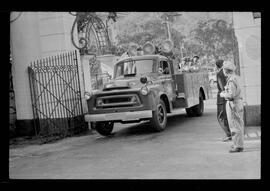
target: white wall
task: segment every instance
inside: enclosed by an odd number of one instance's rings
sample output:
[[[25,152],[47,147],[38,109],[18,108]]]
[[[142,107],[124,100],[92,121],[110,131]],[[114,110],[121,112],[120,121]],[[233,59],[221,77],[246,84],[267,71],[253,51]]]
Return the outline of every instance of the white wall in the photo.
[[[31,61],[41,58],[41,53],[39,35],[38,18],[36,13],[30,12],[23,12],[21,16],[17,20],[10,24],[11,49],[13,61],[12,69],[13,75],[13,81],[14,89],[16,100],[16,111],[18,120],[23,119],[32,119],[33,117],[31,103],[31,97],[30,93],[29,80],[28,76],[27,69]],[[14,12],[11,14],[17,15],[18,13]]]
[[[29,81],[27,69],[31,62],[42,58],[77,49],[71,44],[71,28],[75,17],[66,12],[23,12],[21,16],[17,20],[10,24],[11,44],[13,62],[13,66],[12,64],[14,90],[16,99],[17,120],[33,119]],[[82,97],[84,97],[84,94],[82,70],[78,51],[77,50],[79,69],[80,81]],[[77,41],[77,35],[75,32],[75,41]],[[11,14],[18,15],[17,11]]]
[[[41,45],[41,51],[42,57],[45,57],[57,54],[71,50],[75,49],[71,42],[71,28],[75,17],[66,12],[38,12],[39,24],[40,37]],[[75,38],[77,34],[75,32]],[[77,40],[76,37],[75,40]]]
[[[261,24],[260,19],[253,19],[252,12],[233,12],[233,19],[236,37],[237,37],[239,47],[240,67],[241,78],[244,84],[243,93],[244,99],[248,105],[261,105]]]

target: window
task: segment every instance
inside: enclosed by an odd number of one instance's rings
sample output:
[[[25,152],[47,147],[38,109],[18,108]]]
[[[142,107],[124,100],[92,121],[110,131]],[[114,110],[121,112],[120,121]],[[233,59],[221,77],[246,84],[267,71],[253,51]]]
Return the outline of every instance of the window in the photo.
[[[168,62],[163,60],[164,61],[160,61],[159,69],[159,73],[166,74],[170,74],[170,71]]]
[[[149,60],[144,59],[146,60],[128,60],[121,62],[118,63],[115,68],[115,78],[123,76],[134,76],[138,74],[142,74],[149,73],[153,72],[153,68],[154,62],[152,59],[147,59]]]

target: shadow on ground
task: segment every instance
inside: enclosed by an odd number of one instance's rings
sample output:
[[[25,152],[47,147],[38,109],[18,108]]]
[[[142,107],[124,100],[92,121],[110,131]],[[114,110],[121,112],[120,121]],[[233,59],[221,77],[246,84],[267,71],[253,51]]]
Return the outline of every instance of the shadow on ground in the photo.
[[[95,142],[103,142],[110,141],[113,139],[118,139],[116,140],[124,139],[128,139],[133,140],[135,137],[137,141],[148,140],[154,139],[155,138],[171,132],[175,129],[177,128],[177,129],[181,128],[182,124],[182,123],[186,122],[187,118],[186,114],[179,114],[181,115],[177,115],[168,117],[167,125],[165,130],[161,132],[157,132],[152,129],[151,129],[149,121],[142,122],[137,124],[130,124],[130,127],[127,123],[127,127],[121,127],[121,129],[118,129],[118,123],[115,124],[115,129],[112,134],[112,135],[108,136],[104,136],[100,135],[100,136],[96,138]],[[140,137],[140,139],[137,138]]]

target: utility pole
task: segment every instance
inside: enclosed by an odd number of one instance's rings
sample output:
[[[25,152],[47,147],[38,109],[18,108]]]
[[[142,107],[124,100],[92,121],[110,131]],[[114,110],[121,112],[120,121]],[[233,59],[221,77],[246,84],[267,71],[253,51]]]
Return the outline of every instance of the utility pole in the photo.
[[[172,13],[169,12],[162,14],[161,17],[164,21],[163,24],[166,24],[167,34],[168,39],[172,41],[171,32],[171,24],[173,21],[173,17],[177,16],[181,16],[183,14],[176,13]]]
[[[183,54],[184,44],[182,43],[184,42],[180,43],[180,49],[181,57],[183,58],[184,57]]]
[[[168,17],[167,17],[165,21],[166,23],[166,25],[168,37],[169,40],[173,40],[171,38],[171,32],[170,25]]]

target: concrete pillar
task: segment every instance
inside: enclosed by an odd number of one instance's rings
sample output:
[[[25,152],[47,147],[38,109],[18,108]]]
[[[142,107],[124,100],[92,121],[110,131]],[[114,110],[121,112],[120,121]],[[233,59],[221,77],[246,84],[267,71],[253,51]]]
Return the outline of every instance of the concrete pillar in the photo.
[[[246,110],[246,119],[252,121],[253,118],[257,121],[260,121],[260,116],[261,94],[261,26],[260,19],[254,19],[252,12],[233,12],[233,18],[235,33],[238,41],[239,47],[240,68],[241,78],[243,83],[243,87],[244,101],[246,102],[248,110]],[[253,112],[255,108],[256,112]]]
[[[97,56],[97,59],[103,64],[110,68],[111,68],[112,72],[113,70],[114,64],[116,61],[116,60],[118,57],[114,55],[108,54],[109,55],[105,55]],[[111,72],[110,75],[113,75]],[[104,72],[103,70],[102,72]]]
[[[92,91],[91,80],[91,75],[90,71],[89,60],[94,56],[90,55],[82,55],[81,57],[81,61],[83,69],[84,81],[83,81],[85,89],[85,91],[90,92]]]

